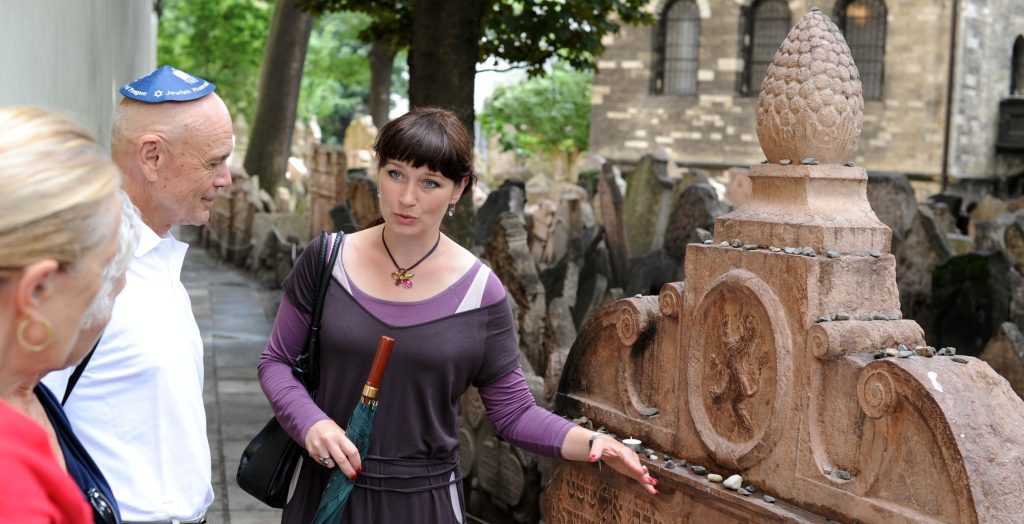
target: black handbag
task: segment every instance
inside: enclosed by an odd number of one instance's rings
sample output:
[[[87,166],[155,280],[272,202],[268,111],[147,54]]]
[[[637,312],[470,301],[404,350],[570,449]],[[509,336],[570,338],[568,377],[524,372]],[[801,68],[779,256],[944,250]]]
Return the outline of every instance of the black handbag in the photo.
[[[283,508],[287,502],[289,488],[295,467],[305,453],[304,449],[289,436],[274,416],[250,442],[242,453],[235,481],[243,490],[262,502],[274,508]],[[336,233],[329,261],[324,263],[328,237],[327,233],[321,233],[316,278],[318,286],[308,341],[303,353],[296,358],[292,366],[292,371],[313,397],[319,384],[319,337],[323,305],[331,278],[331,271],[336,261],[343,232]]]

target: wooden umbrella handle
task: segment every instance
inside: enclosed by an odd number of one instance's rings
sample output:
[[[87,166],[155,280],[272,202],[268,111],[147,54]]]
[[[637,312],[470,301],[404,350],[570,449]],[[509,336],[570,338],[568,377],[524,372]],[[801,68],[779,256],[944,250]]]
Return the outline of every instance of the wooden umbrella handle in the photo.
[[[369,376],[363,390],[363,396],[372,399],[376,397],[378,388],[395,342],[393,338],[386,336],[381,336],[377,348]]]

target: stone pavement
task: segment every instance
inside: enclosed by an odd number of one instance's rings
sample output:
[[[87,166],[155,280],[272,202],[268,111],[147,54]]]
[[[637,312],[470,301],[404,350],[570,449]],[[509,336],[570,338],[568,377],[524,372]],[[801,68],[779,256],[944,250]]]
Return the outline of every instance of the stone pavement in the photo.
[[[243,270],[216,259],[200,247],[188,229],[184,228],[177,237],[191,244],[182,272],[182,279],[191,297],[193,309],[202,335],[205,349],[205,384],[204,393],[213,466],[213,481],[215,500],[208,513],[210,524],[272,524],[280,521],[280,511],[267,507],[238,488],[234,479],[240,455],[246,444],[262,427],[271,415],[271,409],[259,386],[256,373],[258,360],[267,340],[280,297],[280,292],[259,283]]]

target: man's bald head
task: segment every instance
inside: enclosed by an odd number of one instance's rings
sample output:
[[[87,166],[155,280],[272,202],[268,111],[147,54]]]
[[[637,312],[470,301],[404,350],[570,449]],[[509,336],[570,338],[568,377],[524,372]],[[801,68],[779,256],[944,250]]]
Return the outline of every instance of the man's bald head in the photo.
[[[206,224],[217,188],[229,186],[231,182],[226,161],[232,150],[233,139],[231,119],[225,104],[214,92],[199,99],[182,102],[147,103],[125,98],[115,110],[112,133],[112,157],[125,174],[125,189],[140,210],[143,219],[157,234],[162,234],[175,224]]]
[[[211,117],[221,116],[230,119],[226,105],[215,92],[196,100],[180,102],[147,103],[124,97],[114,112],[112,128],[112,155],[115,159],[122,154],[130,153],[133,143],[140,137],[146,134],[155,134],[170,140],[177,139],[190,128],[194,128],[202,122]]]

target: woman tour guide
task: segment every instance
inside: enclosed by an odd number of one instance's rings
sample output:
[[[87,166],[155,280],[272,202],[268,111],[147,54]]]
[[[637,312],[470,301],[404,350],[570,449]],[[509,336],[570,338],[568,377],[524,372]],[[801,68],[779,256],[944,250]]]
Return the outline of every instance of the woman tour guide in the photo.
[[[331,468],[338,468],[356,483],[343,517],[346,522],[463,523],[465,519],[459,460],[459,399],[470,386],[478,387],[488,416],[504,439],[528,451],[565,460],[600,461],[641,484],[653,495],[657,481],[648,475],[635,453],[616,440],[577,426],[536,405],[520,368],[513,316],[502,282],[478,258],[441,232],[443,219],[454,214],[457,202],[471,191],[474,177],[471,139],[454,114],[437,108],[417,108],[382,127],[375,142],[381,223],[343,238],[324,305],[320,341],[320,386],[313,400],[291,372],[291,363],[305,345],[315,293],[314,276],[317,257],[327,257],[311,242],[284,283],[284,295],[268,345],[259,364],[260,383],[284,429],[309,453],[299,468],[296,489],[283,514],[282,523],[307,523],[313,518]],[[341,426],[353,412],[381,334],[397,340],[383,381],[368,454],[363,461]]]

